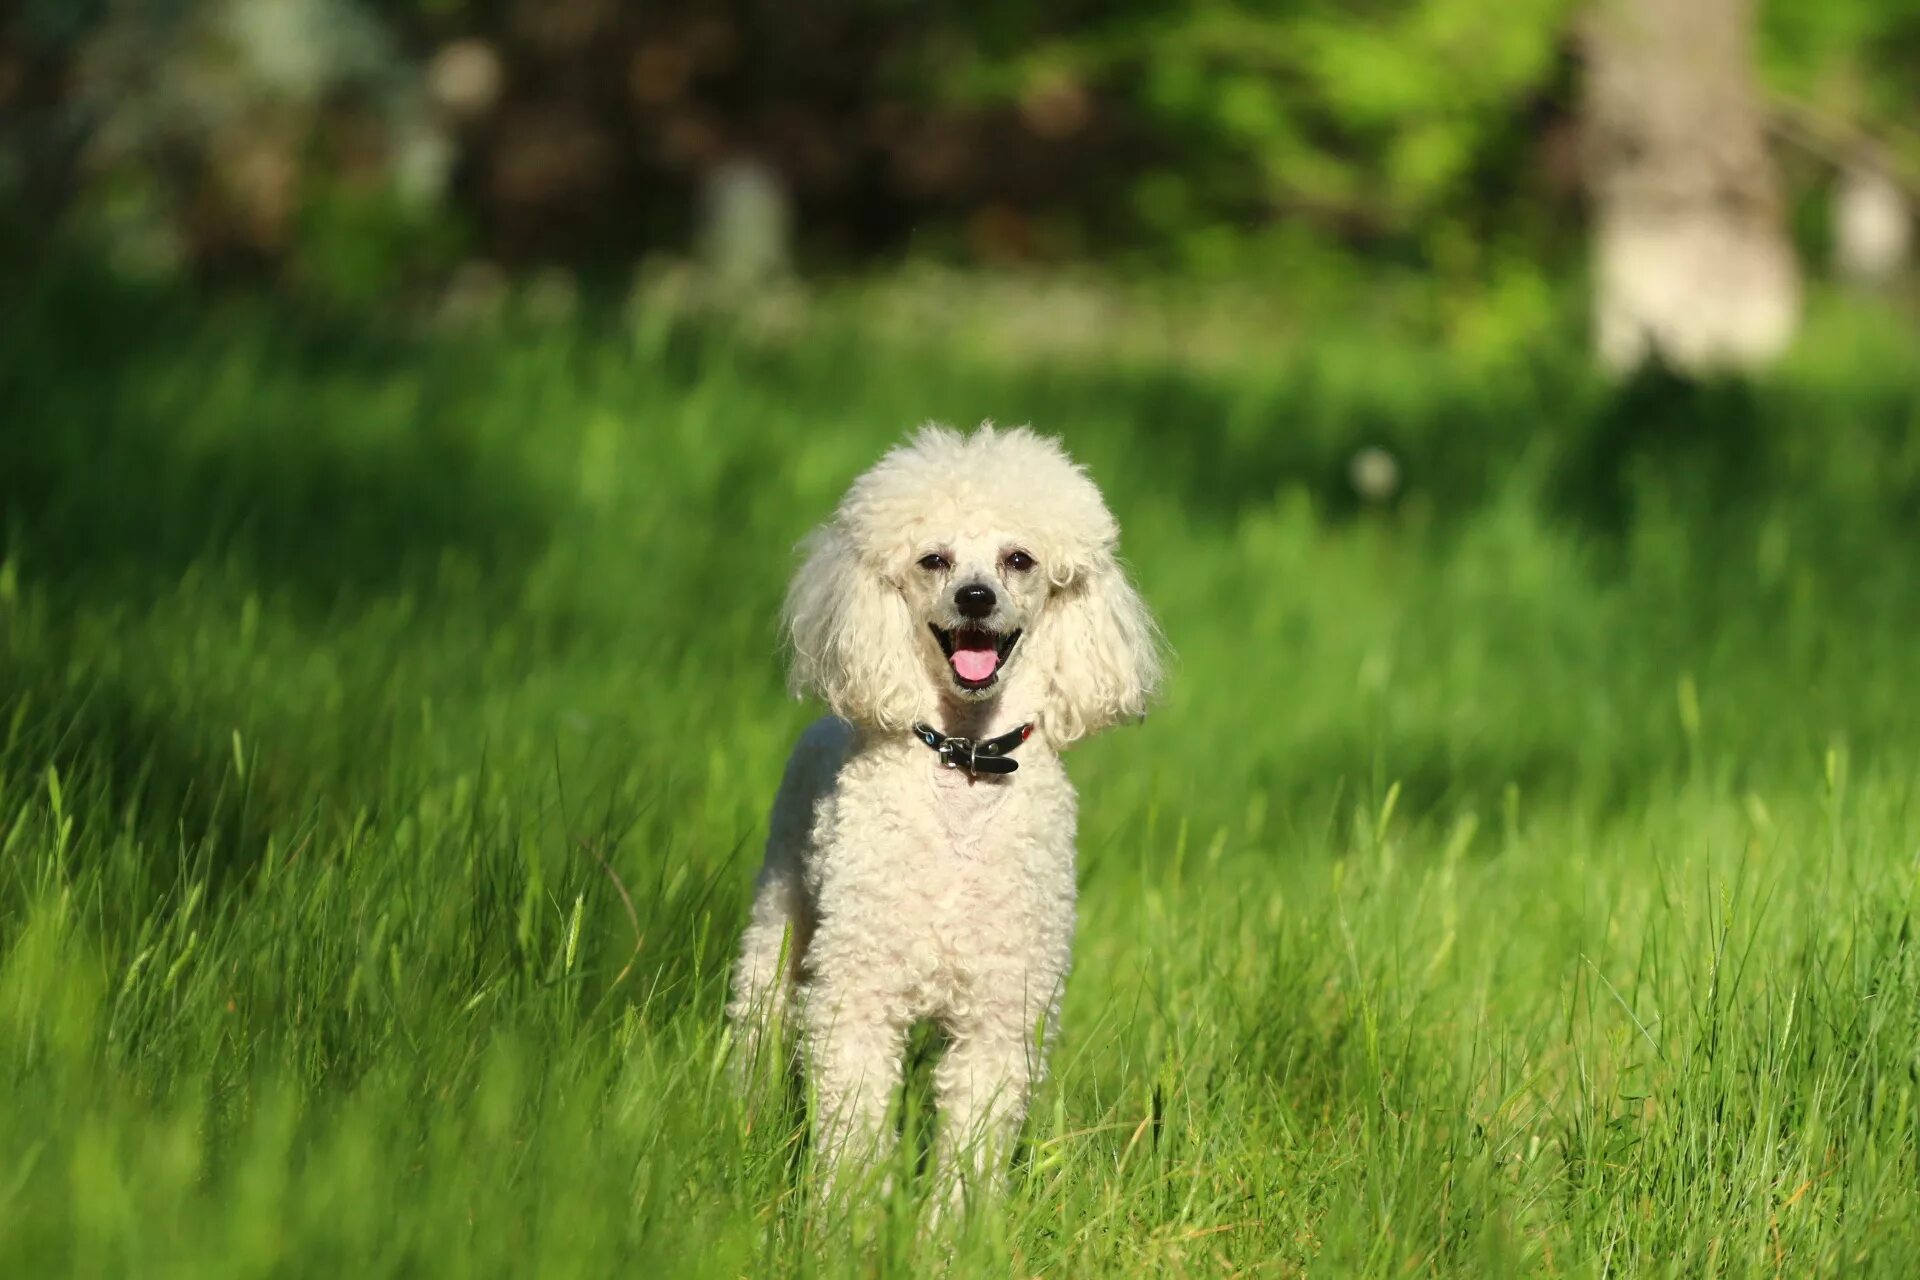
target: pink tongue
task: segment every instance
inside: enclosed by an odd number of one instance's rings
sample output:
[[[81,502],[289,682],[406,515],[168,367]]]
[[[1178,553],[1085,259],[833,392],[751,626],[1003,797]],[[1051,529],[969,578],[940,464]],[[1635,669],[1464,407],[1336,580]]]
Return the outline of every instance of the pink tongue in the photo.
[[[951,659],[954,670],[965,680],[976,682],[985,680],[993,674],[998,666],[999,656],[994,648],[956,648]]]

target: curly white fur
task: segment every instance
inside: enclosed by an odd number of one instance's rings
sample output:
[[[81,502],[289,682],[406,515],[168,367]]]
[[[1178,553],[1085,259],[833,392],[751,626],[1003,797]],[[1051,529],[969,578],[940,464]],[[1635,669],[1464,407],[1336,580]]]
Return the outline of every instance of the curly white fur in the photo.
[[[1095,485],[1052,439],[986,425],[969,435],[930,425],[854,482],[831,521],[813,533],[785,604],[795,694],[818,694],[833,712],[801,735],[779,789],[729,1008],[749,1055],[758,1052],[767,1018],[797,1012],[815,1106],[816,1148],[840,1171],[883,1150],[909,1026],[933,1018],[947,1032],[948,1048],[935,1073],[942,1169],[975,1181],[1002,1168],[1056,1024],[1074,922],[1076,798],[1058,753],[1075,740],[1145,711],[1160,678],[1158,631],[1115,556],[1119,530]],[[948,768],[908,730],[916,721],[978,741],[1033,723],[1036,733],[1015,752],[1016,774],[973,778]],[[1004,639],[1019,634],[984,688],[959,677],[941,637],[976,624]],[[970,586],[994,598],[990,616],[962,616],[959,591]]]

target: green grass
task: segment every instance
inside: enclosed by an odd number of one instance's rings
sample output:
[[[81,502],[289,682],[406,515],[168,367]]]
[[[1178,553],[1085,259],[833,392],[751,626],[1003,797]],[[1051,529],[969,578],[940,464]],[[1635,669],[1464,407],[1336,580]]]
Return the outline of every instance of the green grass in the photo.
[[[1289,327],[1224,363],[1149,344],[1009,345],[990,308],[925,325],[863,322],[877,306],[858,292],[757,328],[654,319],[432,334],[130,290],[71,273],[15,290],[0,327],[0,1273],[11,1275],[1323,1275],[1890,1274],[1920,1269],[1920,955],[1915,951],[1920,743],[1920,342],[1892,315],[1823,311],[1797,360],[1757,387],[1600,386],[1564,332],[1495,356],[1422,343],[1387,327]],[[1029,421],[1063,435],[1104,484],[1179,659],[1164,708],[1071,757],[1083,797],[1082,916],[1062,1035],[1008,1199],[939,1234],[919,1225],[917,1183],[849,1218],[814,1200],[800,1110],[775,1087],[736,1098],[722,1062],[721,990],[782,757],[811,710],[784,699],[773,619],[795,541],[881,448],[921,419]],[[1410,482],[1392,508],[1363,508],[1343,481],[1354,448],[1391,446]]]

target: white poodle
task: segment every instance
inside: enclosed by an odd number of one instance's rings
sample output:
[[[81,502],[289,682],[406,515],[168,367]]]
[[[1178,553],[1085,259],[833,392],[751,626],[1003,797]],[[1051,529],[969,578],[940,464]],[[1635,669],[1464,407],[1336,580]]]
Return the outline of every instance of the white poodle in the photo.
[[[1161,674],[1155,624],[1115,557],[1118,528],[1095,485],[1052,439],[986,424],[970,436],[930,425],[854,482],[831,521],[812,534],[785,605],[795,693],[818,693],[833,711],[803,732],[777,795],[729,1009],[747,1053],[758,1054],[767,1017],[797,1012],[815,1111],[815,1147],[839,1172],[884,1150],[909,1026],[927,1018],[943,1027],[949,1045],[935,1075],[941,1168],[975,1183],[1000,1170],[1044,1066],[1041,1049],[1055,1027],[1074,927],[1076,796],[1058,753],[1082,736],[1143,713]]]

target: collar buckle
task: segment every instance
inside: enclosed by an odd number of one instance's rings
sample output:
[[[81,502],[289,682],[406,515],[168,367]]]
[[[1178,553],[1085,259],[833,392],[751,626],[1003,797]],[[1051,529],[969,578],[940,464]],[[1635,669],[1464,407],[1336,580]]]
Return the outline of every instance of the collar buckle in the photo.
[[[1009,775],[1018,769],[1018,763],[1009,757],[1010,753],[1032,735],[1033,725],[1029,723],[998,737],[978,742],[966,737],[944,735],[923,722],[912,725],[913,733],[928,747],[934,750],[945,768],[963,770],[972,778],[982,774]]]

